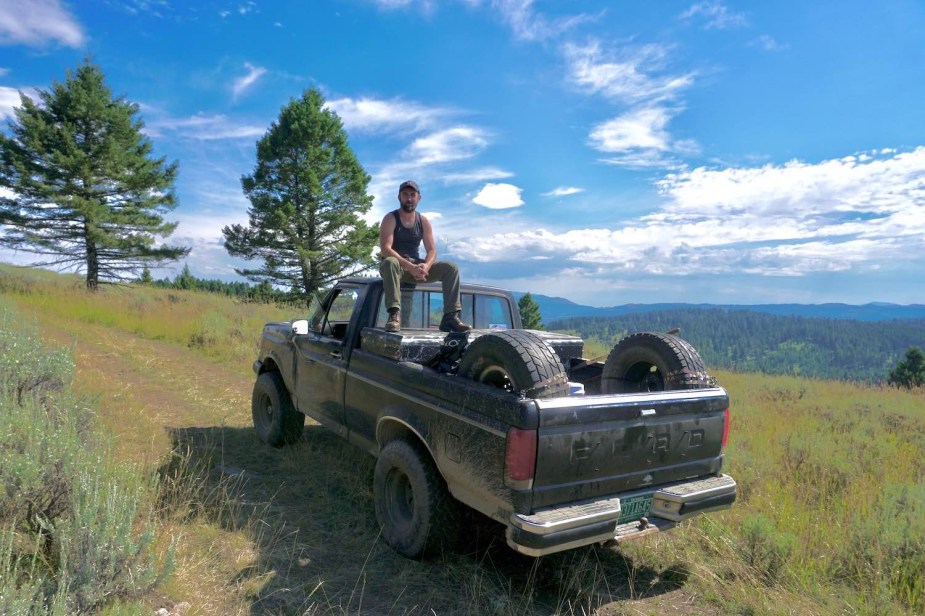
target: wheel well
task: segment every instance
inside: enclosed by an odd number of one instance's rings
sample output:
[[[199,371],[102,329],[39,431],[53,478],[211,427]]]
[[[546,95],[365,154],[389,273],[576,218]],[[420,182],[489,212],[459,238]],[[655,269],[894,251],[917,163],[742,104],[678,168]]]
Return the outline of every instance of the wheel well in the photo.
[[[273,358],[269,356],[263,360],[261,367],[260,374],[268,372],[280,372],[280,370]]]
[[[401,420],[394,418],[385,418],[380,423],[377,429],[376,436],[380,451],[387,443],[396,440],[404,440],[430,457],[432,462],[436,465],[436,460],[430,448],[426,442],[417,431]]]

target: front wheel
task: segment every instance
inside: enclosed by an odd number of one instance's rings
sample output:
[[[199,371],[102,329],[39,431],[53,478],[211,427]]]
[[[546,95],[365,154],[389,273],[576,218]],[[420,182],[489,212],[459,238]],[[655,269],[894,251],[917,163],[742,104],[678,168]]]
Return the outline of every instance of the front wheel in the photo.
[[[291,398],[280,374],[274,371],[261,373],[256,381],[252,396],[252,417],[256,432],[260,440],[274,447],[295,443],[301,438],[304,426],[305,416],[294,408]]]
[[[650,392],[704,388],[712,385],[712,379],[707,375],[704,363],[695,349],[686,341],[671,334],[641,332],[627,336],[617,343],[608,356],[602,371],[602,394]]]
[[[459,516],[458,505],[449,493],[444,481],[426,452],[404,440],[396,440],[387,443],[380,453],[374,472],[374,496],[376,516],[386,543],[399,554],[412,559],[418,559],[439,553],[454,546],[458,537],[459,527]]]

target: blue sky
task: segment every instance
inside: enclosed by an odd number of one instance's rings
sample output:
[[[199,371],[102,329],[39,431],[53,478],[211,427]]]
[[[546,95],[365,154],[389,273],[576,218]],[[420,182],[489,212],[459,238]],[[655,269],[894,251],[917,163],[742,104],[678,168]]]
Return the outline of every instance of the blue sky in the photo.
[[[421,209],[433,222],[441,257],[457,260],[465,280],[560,297],[595,306],[656,302],[757,303],[925,303],[925,2],[918,0],[633,1],[503,0],[274,0],[182,2],[175,0],[0,0],[0,115],[9,120],[20,94],[48,88],[89,55],[102,68],[113,91],[137,103],[157,155],[179,161],[177,230],[169,241],[193,247],[187,262],[195,276],[233,280],[236,264],[222,248],[220,228],[248,218],[239,179],[255,167],[255,144],[289,101],[314,85],[342,119],[354,150],[372,180],[373,222],[395,207],[398,183],[412,177],[422,187]]]

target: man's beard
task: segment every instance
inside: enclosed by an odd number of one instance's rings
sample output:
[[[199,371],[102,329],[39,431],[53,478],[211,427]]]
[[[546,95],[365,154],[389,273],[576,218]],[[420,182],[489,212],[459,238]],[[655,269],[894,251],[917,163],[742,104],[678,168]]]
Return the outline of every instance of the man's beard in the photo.
[[[410,213],[414,211],[416,207],[416,205],[412,203],[401,203],[400,205],[402,210],[405,212]]]

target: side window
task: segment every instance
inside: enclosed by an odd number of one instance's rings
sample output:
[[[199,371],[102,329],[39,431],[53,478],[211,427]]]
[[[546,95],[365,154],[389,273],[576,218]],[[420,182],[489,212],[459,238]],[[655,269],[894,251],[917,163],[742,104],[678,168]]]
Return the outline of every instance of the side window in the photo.
[[[486,329],[510,329],[514,326],[510,310],[510,304],[504,298],[492,296],[476,296],[475,318],[474,320],[477,328]]]
[[[358,290],[353,288],[344,288],[339,290],[328,306],[319,304],[308,322],[309,330],[325,336],[343,339],[359,296]]]

